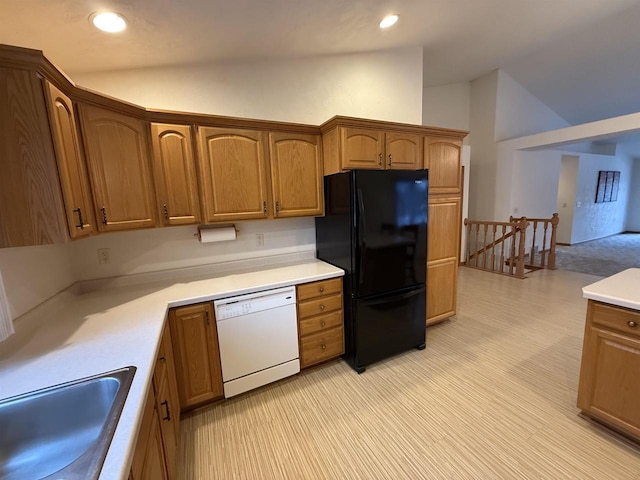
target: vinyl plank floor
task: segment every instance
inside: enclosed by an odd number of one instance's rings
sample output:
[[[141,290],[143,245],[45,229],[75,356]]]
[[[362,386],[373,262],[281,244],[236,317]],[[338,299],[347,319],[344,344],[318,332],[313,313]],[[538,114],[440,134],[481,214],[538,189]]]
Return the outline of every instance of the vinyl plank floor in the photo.
[[[370,367],[359,376],[340,360],[183,416],[178,478],[182,480],[223,479],[640,479],[640,448],[579,417],[576,400],[586,305],[580,288],[599,279],[591,275],[567,271],[538,271],[520,280],[461,267],[459,274],[458,315],[448,322],[428,329],[426,350],[410,351]]]

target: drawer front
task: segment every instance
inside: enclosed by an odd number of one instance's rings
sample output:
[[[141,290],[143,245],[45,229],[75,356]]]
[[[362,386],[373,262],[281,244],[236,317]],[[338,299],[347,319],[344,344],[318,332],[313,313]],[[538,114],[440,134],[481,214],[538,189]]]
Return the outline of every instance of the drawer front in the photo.
[[[640,336],[640,313],[619,307],[608,305],[596,302],[591,302],[592,314],[592,322],[599,325],[610,328],[623,333]]]
[[[302,284],[297,286],[297,295],[298,301],[302,301],[313,298],[330,295],[342,292],[342,277],[310,283]]]
[[[344,353],[343,328],[338,327],[301,338],[300,343],[300,360],[302,368],[336,357]]]
[[[341,327],[343,324],[343,311],[339,310],[325,315],[316,316],[299,321],[299,333],[300,337],[337,327]]]
[[[342,294],[334,295],[305,301],[298,304],[298,319],[303,319],[311,316],[318,315],[342,309],[343,305],[342,298]]]

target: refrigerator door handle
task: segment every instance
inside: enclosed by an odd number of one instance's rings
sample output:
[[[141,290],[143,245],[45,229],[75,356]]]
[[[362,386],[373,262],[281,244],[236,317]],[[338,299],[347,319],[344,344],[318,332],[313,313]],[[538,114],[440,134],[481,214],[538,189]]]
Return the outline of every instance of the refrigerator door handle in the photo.
[[[366,257],[366,240],[365,235],[366,229],[365,210],[363,197],[361,189],[357,188],[357,201],[358,223],[359,237],[361,240],[361,244],[357,245],[360,255],[360,265],[358,266],[359,274],[358,284],[361,285],[364,283],[364,274],[365,274],[363,266],[365,265]]]
[[[380,298],[373,300],[369,301],[365,300],[367,305],[375,305],[389,303],[396,301],[402,300],[426,293],[426,287],[423,287],[398,295],[387,297]]]

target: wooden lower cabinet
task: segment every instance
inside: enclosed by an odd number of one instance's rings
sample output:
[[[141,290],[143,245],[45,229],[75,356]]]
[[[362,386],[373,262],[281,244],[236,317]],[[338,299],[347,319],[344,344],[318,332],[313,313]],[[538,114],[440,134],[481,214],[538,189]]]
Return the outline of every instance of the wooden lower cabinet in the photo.
[[[595,301],[589,300],[587,313],[578,396],[578,406],[583,413],[606,424],[640,442],[640,312]]]
[[[173,367],[173,359],[171,349],[171,341],[168,326],[165,326],[153,375],[153,384],[148,393],[131,469],[130,480],[174,480],[177,474],[176,465],[179,436],[179,406],[177,402],[175,373]]]
[[[455,259],[447,259],[428,263],[427,284],[427,325],[438,323],[454,315],[456,311],[457,277],[458,261]]]
[[[211,302],[192,305],[171,309],[169,315],[178,388],[181,410],[187,410],[224,396],[222,376],[216,325],[213,306]]]
[[[456,314],[457,282],[457,272],[459,261],[459,256],[461,225],[461,197],[456,197],[430,195],[428,203],[428,235],[427,258],[427,325],[438,323]]]
[[[344,353],[344,339],[342,278],[333,279],[297,285],[298,330],[301,368],[305,368],[337,357]]]
[[[142,421],[137,443],[134,451],[134,455],[129,480],[168,480],[163,446],[160,428],[158,412],[155,403],[155,396],[152,390],[148,394]]]

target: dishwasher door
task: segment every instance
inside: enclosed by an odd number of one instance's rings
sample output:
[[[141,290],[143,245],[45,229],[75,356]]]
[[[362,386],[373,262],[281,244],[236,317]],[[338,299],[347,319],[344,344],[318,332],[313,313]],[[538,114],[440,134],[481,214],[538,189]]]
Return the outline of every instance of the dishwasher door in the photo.
[[[299,372],[299,359],[295,288],[291,287],[232,298],[214,302],[215,307],[225,398]]]

